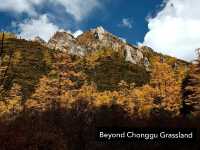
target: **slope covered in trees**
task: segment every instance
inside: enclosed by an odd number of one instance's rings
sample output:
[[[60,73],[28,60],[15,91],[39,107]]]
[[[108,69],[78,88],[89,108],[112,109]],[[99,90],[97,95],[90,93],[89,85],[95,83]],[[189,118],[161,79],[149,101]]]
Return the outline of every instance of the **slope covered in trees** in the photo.
[[[106,48],[89,53],[84,57],[80,57],[68,54],[66,51],[52,50],[36,42],[22,40],[11,38],[5,39],[2,44],[1,69],[1,100],[2,108],[6,109],[10,105],[14,105],[11,103],[16,103],[16,105],[21,105],[19,110],[33,109],[38,107],[41,110],[45,110],[52,107],[59,107],[50,105],[62,105],[66,106],[70,101],[75,101],[80,94],[83,94],[82,90],[88,86],[93,89],[92,93],[88,94],[86,99],[93,99],[92,103],[96,106],[98,104],[111,103],[115,101],[123,106],[135,117],[141,117],[155,115],[167,114],[169,116],[177,116],[180,114],[181,102],[181,85],[182,81],[185,76],[188,63],[171,57],[158,54],[146,47],[142,48],[145,58],[148,58],[149,64],[148,69],[142,64],[134,64],[124,61],[124,57],[123,53],[118,52],[111,48]],[[10,109],[1,112],[3,117],[6,111],[7,113]]]
[[[98,126],[149,126],[170,126],[174,127],[187,125],[182,119],[180,109],[183,107],[182,102],[182,82],[187,72],[188,63],[171,57],[155,53],[148,48],[143,47],[144,58],[148,58],[148,69],[142,64],[133,64],[124,61],[122,53],[118,53],[111,48],[107,48],[88,53],[85,57],[80,57],[68,54],[67,51],[63,51],[50,49],[36,42],[22,40],[11,38],[3,40],[3,45],[1,51],[0,72],[0,142],[3,149],[18,149],[23,150],[32,149],[36,150],[45,149],[52,149],[64,150],[69,149],[73,150],[80,149],[88,150],[99,149],[131,149],[133,145],[119,146],[99,145],[94,138],[95,127]],[[192,80],[187,80],[184,102],[187,97],[196,103],[198,98],[198,63],[191,75]],[[193,87],[194,95],[190,96],[191,92],[187,93],[188,85]],[[136,148],[147,149],[144,147],[135,145]],[[158,144],[157,148],[162,148]]]

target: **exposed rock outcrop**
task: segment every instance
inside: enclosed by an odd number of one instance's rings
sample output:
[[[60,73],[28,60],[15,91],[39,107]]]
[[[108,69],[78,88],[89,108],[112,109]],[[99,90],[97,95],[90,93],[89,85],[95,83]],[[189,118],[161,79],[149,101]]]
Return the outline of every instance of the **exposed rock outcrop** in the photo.
[[[125,55],[124,58],[124,60],[131,63],[136,64],[140,63],[143,58],[143,54],[141,50],[137,47],[129,44],[120,38],[108,32],[102,27],[97,27],[96,29],[92,29],[84,33],[80,36],[77,39],[77,43],[86,47],[87,47],[88,51],[93,50],[101,50],[107,48],[111,48],[113,51],[126,54]]]
[[[84,54],[85,49],[79,45],[76,44],[76,39],[73,37],[74,36],[66,32],[56,32],[52,38],[50,39],[48,43],[48,47],[54,49],[64,51],[69,53],[75,55],[83,56]]]
[[[49,48],[62,50],[71,54],[81,56],[81,57],[91,52],[106,49],[110,49],[123,55],[125,61],[129,62],[133,64],[143,64],[144,55],[143,54],[143,49],[141,49],[136,46],[130,44],[125,41],[125,40],[118,37],[105,30],[102,26],[92,29],[75,38],[70,33],[64,32],[56,32],[53,37],[49,40],[48,44],[47,44]]]
[[[125,48],[126,54],[125,58],[126,56],[125,60],[134,64],[136,64],[140,62],[143,58],[143,54],[142,53],[139,49],[135,48],[135,49],[129,45],[126,45]]]

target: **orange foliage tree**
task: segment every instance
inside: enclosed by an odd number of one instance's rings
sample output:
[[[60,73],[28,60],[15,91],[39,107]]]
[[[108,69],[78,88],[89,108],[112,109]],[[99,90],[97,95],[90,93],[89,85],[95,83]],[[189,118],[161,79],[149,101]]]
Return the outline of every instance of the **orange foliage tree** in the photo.
[[[176,80],[174,73],[172,69],[168,64],[156,62],[153,67],[151,75],[151,80],[150,85],[155,89],[157,93],[157,98],[158,96],[161,101],[161,107],[165,110],[170,112],[174,115],[177,115],[179,112],[180,107],[181,103],[181,94],[180,96],[181,87],[180,83]]]

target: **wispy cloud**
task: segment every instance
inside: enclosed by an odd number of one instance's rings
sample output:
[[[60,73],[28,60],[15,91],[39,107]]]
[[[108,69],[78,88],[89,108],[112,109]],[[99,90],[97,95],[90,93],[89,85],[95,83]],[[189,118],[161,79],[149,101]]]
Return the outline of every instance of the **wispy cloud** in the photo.
[[[48,4],[49,5],[53,8],[51,9],[57,9],[57,6],[61,6],[64,7],[65,11],[64,13],[67,13],[73,16],[76,21],[80,21],[89,15],[94,9],[95,8],[100,7],[101,4],[99,0],[0,0],[0,11],[8,11],[20,13],[26,13],[31,16],[42,15],[37,13],[36,8],[39,7],[43,7]]]
[[[9,11],[19,13],[26,13],[32,16],[37,14],[37,12],[36,12],[34,7],[38,5],[43,4],[41,3],[45,0],[5,0],[7,1],[3,0],[0,0],[0,10],[3,11]]]
[[[92,10],[94,10],[94,8],[100,7],[100,3],[101,4],[99,0],[49,0],[53,3],[57,5],[60,5],[64,7],[66,12],[67,13],[71,14],[77,21],[80,21],[91,13]]]
[[[133,24],[132,26],[133,22],[130,18],[124,18],[120,21],[122,22],[118,25],[121,27],[123,27],[131,29],[133,28]]]

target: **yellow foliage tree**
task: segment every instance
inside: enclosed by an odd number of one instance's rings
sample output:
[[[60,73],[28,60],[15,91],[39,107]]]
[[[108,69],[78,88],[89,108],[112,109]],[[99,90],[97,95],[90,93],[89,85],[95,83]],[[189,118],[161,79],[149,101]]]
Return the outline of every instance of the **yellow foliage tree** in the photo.
[[[3,117],[7,116],[8,120],[9,119],[15,116],[22,111],[23,107],[22,104],[21,89],[20,85],[16,84],[14,84],[7,95],[4,100],[0,101],[0,118]],[[9,118],[8,116],[9,114]]]
[[[177,115],[179,112],[181,101],[181,97],[180,90],[181,92],[181,87],[180,83],[176,80],[174,73],[172,69],[168,64],[156,62],[153,67],[153,69],[151,75],[151,81],[150,83],[153,88],[155,88],[158,97],[160,97],[161,101],[161,107],[165,109],[164,110],[171,112],[175,115]]]

